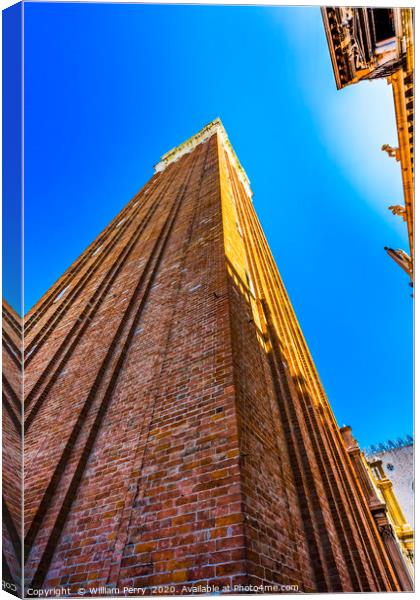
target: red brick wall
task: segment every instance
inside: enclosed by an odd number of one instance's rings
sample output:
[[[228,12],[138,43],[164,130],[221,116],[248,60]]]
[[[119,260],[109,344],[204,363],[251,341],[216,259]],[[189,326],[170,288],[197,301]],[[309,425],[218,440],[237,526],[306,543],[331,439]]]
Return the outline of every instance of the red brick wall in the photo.
[[[15,595],[21,590],[21,550],[22,542],[21,538],[22,520],[22,479],[23,455],[22,432],[22,391],[21,387],[22,377],[22,322],[20,318],[7,302],[3,301],[2,310],[2,377],[3,381],[2,398],[2,483],[3,505],[2,540],[3,562],[3,582],[7,582],[4,588]]]
[[[376,528],[347,456],[342,440],[286,293],[252,206],[233,169],[228,166],[247,254],[247,267],[252,276],[255,291],[240,289],[234,281],[236,305],[240,300],[243,310],[231,303],[232,320],[238,323],[233,338],[239,344],[234,353],[237,363],[239,402],[242,409],[249,407],[243,418],[243,436],[248,446],[247,467],[240,470],[247,486],[248,532],[254,549],[250,569],[258,580],[280,580],[292,565],[307,575],[306,586],[321,591],[396,589],[398,586]],[[278,493],[294,516],[288,516],[285,510],[275,509]],[[275,479],[274,467],[280,465],[283,470],[283,488]],[[255,337],[264,339],[265,343],[255,344]],[[267,405],[267,414],[254,414],[263,409]],[[312,566],[312,581],[310,570],[301,567],[305,564]],[[264,478],[260,476],[264,469],[270,469]],[[299,505],[301,520],[294,512]],[[250,353],[259,348],[259,357]],[[276,518],[277,510],[284,518]],[[273,412],[270,420],[268,405]],[[272,374],[267,376],[267,365]],[[272,452],[273,461],[267,460]],[[262,372],[266,379],[262,384]]]
[[[156,175],[30,312],[26,319],[26,388],[25,487],[26,575],[27,586],[112,587],[203,584],[228,585],[274,583],[297,585],[301,591],[392,589],[396,586],[322,392],[249,200],[215,135]],[[255,295],[251,294],[245,273],[252,277]]]

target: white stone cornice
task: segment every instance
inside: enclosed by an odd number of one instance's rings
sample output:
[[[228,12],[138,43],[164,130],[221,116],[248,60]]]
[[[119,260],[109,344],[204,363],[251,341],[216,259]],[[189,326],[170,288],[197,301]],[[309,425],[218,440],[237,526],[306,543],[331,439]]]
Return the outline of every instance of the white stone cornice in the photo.
[[[159,163],[155,167],[155,172],[160,172],[165,170],[167,166],[177,161],[183,156],[191,152],[200,144],[206,141],[215,134],[217,134],[227,154],[232,165],[236,170],[239,179],[243,185],[248,196],[252,198],[252,192],[248,178],[233,149],[221,120],[217,118],[203,128],[203,129],[183,143],[163,155]]]

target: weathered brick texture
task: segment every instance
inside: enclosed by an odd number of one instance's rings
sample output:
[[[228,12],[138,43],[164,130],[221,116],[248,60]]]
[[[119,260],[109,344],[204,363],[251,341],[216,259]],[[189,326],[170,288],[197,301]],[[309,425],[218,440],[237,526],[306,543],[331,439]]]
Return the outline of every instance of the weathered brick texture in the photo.
[[[22,320],[7,302],[3,300],[2,307],[2,457],[2,547],[3,583],[4,589],[15,595],[19,595],[21,591],[21,581],[22,571],[21,566],[22,544],[21,534],[22,526],[22,479],[23,457],[22,428],[22,345],[23,333]]]
[[[25,323],[25,524],[26,584],[32,587],[66,586],[76,592],[81,587],[145,587],[151,592],[155,585],[215,584],[222,585],[296,584],[301,591],[371,591],[399,589],[359,486],[304,340],[236,164],[217,131],[156,174],[31,311]]]

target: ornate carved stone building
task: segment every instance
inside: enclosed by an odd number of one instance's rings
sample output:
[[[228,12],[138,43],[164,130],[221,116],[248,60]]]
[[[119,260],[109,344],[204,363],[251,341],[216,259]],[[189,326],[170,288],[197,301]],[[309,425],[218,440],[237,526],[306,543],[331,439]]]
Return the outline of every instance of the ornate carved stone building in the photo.
[[[413,8],[367,8],[345,7],[322,7],[322,13],[337,89],[365,80],[384,78],[392,85],[398,136],[398,147],[394,148],[386,143],[381,147],[390,157],[400,162],[405,206],[393,205],[389,207],[392,213],[404,219],[407,227],[410,255],[402,250],[385,247],[386,252],[407,272],[412,281],[414,270],[414,241],[413,237],[414,221],[413,152],[414,103],[414,63]]]
[[[414,452],[413,439],[409,440],[400,440],[379,446],[366,452],[367,461],[372,462],[381,461],[384,472],[392,484],[408,523],[413,527],[414,525]]]
[[[414,449],[412,440],[408,442],[400,439],[396,442],[380,445],[381,447],[370,453],[366,453],[366,459],[379,494],[387,506],[388,512],[396,535],[400,541],[403,552],[409,559],[411,570],[414,556]]]
[[[370,509],[386,546],[398,572],[410,582],[414,574],[414,532],[405,515],[400,501],[403,496],[401,486],[394,488],[393,483],[387,476],[384,469],[383,460],[377,456],[366,456],[360,449],[352,434],[351,427],[345,426],[341,430],[345,444],[350,455],[362,488],[367,498]],[[413,464],[411,451],[411,462],[406,465],[401,464],[405,460],[395,460],[395,453],[393,457],[393,463],[400,463],[400,470],[405,470],[409,476],[411,466],[411,483],[413,476]],[[388,462],[384,468],[395,465]],[[414,506],[412,497],[411,515]],[[398,448],[394,452],[398,453]]]
[[[255,212],[249,182],[231,146],[221,122],[217,120],[163,157],[151,179],[25,317],[25,576],[27,588],[63,587],[74,595],[93,588],[125,594],[124,587],[186,591],[193,586],[208,585],[235,591],[235,586],[273,586],[266,591],[386,591],[411,589],[411,583],[382,537],[326,397],[308,349]]]

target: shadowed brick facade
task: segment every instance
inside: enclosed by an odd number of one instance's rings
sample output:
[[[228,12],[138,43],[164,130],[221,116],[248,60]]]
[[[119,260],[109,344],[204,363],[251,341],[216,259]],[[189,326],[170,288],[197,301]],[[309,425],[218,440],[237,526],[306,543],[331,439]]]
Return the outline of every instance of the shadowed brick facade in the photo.
[[[2,307],[2,567],[3,589],[15,594],[21,593],[22,521],[22,475],[23,459],[22,424],[22,320],[7,302],[3,300]]]
[[[399,584],[349,458],[284,287],[253,208],[248,181],[233,152],[219,120],[161,159],[153,177],[25,317],[25,577],[27,586],[79,588],[199,584],[238,585],[275,583],[298,586],[300,591],[358,591],[399,590]]]

